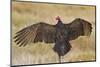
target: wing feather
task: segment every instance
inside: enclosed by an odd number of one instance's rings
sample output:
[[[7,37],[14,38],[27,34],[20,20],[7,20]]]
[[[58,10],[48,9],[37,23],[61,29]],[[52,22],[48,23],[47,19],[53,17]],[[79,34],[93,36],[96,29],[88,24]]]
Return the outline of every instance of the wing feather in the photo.
[[[89,36],[90,35],[92,31],[92,27],[91,23],[85,20],[80,18],[76,18],[76,19],[72,21],[73,22],[65,25],[68,29],[69,27],[69,40],[73,40],[79,37],[80,36]]]
[[[14,38],[16,43],[20,46],[26,46],[28,44],[34,42],[32,43],[38,42],[42,42],[43,41],[47,43],[53,43],[54,42],[55,34],[55,30],[56,32],[55,27],[55,25],[51,25],[41,22],[42,23],[38,23],[27,27],[17,32],[15,37]]]

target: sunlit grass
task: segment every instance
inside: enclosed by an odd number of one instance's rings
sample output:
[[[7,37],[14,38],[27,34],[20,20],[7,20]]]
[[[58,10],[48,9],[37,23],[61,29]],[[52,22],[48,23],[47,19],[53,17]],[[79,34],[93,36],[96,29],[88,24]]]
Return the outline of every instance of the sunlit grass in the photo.
[[[88,20],[92,24],[93,28],[93,29],[92,33],[90,37],[79,37],[78,39],[71,41],[70,42],[72,46],[72,47],[71,51],[62,58],[62,62],[67,62],[84,61],[90,61],[95,60],[95,8],[91,6],[92,7],[86,6],[81,6],[61,5],[51,4],[53,5],[45,4],[39,4],[37,3],[33,4],[31,3],[13,2],[12,7],[12,34],[14,38],[16,32],[25,27],[39,22],[42,21],[49,24],[56,24],[55,17],[57,16],[61,16],[61,18],[64,23],[68,23],[72,21],[74,19],[78,17]],[[57,63],[59,62],[57,54],[52,50],[54,43],[53,44],[41,43],[33,43],[29,44],[25,47],[18,47],[14,41],[12,41],[12,64],[14,65],[31,64],[36,64],[53,63]]]

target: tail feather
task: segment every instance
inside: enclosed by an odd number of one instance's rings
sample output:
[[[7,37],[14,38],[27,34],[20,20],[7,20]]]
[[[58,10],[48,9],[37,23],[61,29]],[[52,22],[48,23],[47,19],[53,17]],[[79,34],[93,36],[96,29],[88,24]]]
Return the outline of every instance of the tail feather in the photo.
[[[56,53],[57,51],[57,53],[59,56],[63,56],[68,53],[71,49],[71,46],[69,42],[56,42],[56,43],[53,49]]]

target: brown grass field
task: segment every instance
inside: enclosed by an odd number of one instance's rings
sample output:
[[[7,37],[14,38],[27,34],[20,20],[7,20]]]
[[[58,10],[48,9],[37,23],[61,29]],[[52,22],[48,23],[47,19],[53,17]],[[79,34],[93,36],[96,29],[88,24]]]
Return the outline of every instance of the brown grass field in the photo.
[[[71,51],[62,58],[62,62],[68,62],[85,61],[95,61],[95,48],[96,50],[95,43],[95,11],[95,6],[86,6],[72,5],[54,4],[38,3],[20,2],[14,2],[16,1],[12,2],[12,37],[14,37],[16,32],[22,29],[23,28],[33,24],[37,23],[41,21],[43,21],[49,24],[56,24],[55,16],[60,16],[63,22],[67,24],[74,20],[76,18],[82,18],[88,21],[92,24],[93,30],[92,28],[92,33],[91,35],[87,37],[88,36],[81,36],[75,40],[71,41],[70,42],[72,46],[72,47]],[[29,44],[25,47],[21,47],[17,46],[13,39],[12,44],[12,65],[19,65],[36,64],[54,63],[59,63],[58,57],[57,55],[52,49],[54,45],[54,43],[52,44],[43,43],[37,42],[39,43],[33,43]]]

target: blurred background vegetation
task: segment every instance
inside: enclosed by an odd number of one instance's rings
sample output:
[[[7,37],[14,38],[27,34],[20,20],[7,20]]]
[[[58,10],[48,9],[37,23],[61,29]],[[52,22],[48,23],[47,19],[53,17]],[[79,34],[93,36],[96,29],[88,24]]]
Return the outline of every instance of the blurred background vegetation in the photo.
[[[95,27],[95,7],[93,6],[87,6],[73,5],[55,4],[38,3],[26,2],[20,2],[12,1],[12,36],[14,37],[16,32],[22,29],[23,28],[28,26],[39,22],[42,21],[46,23],[51,24],[53,25],[57,23],[55,19],[56,16],[60,16],[62,20],[65,24],[69,23],[75,19],[76,18],[82,18],[88,21],[92,24],[92,28],[93,27],[91,36],[89,37],[83,36],[85,37],[80,36],[78,39],[71,41],[70,42],[72,46],[72,47],[71,51],[62,58],[62,62],[68,62],[85,61],[94,61],[95,59]],[[41,43],[40,42],[33,44],[35,43],[30,44],[25,47],[18,47],[14,41],[12,41],[12,64],[15,65],[19,65],[34,64],[38,64],[53,63],[57,63],[59,62],[57,54],[52,50],[54,43],[53,44]]]

